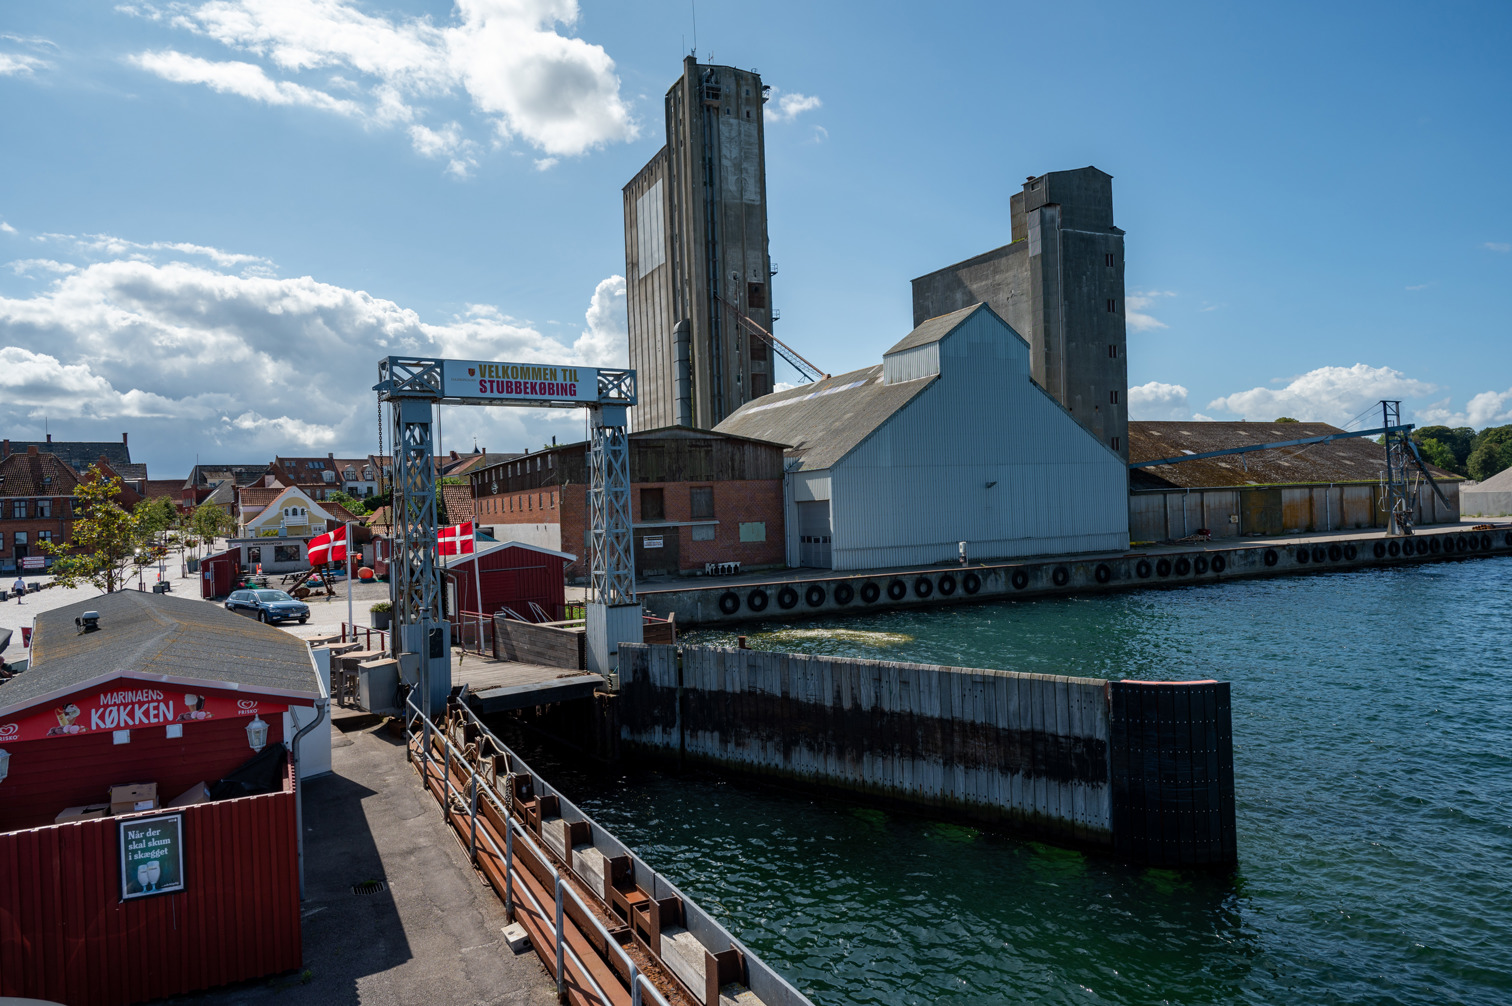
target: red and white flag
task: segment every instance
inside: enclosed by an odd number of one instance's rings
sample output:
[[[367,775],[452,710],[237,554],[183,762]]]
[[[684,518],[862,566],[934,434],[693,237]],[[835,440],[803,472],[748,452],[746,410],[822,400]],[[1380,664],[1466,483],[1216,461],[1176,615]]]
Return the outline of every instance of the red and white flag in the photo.
[[[341,562],[347,558],[347,525],[343,524],[335,530],[311,539],[308,545],[308,560],[312,566],[320,565],[329,562]]]
[[[475,522],[467,521],[459,524],[445,527],[438,530],[438,554],[443,555],[473,554],[475,546]]]

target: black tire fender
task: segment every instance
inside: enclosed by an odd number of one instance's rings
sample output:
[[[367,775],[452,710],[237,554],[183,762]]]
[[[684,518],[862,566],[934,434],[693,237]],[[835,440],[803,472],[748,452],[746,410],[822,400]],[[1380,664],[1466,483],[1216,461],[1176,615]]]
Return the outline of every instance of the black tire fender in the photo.
[[[1337,544],[1330,544],[1327,550],[1329,560],[1335,562],[1341,561],[1343,557],[1343,550],[1341,546]]]
[[[805,593],[805,603],[810,607],[818,607],[824,604],[827,598],[827,594],[823,586],[815,584],[808,587]]]
[[[726,591],[719,597],[718,606],[722,613],[728,616],[736,613],[740,607],[740,598],[734,591]]]
[[[1135,566],[1135,572],[1137,577],[1141,579],[1145,579],[1149,578],[1153,570],[1151,565],[1148,560],[1141,559]]]
[[[1296,558],[1297,563],[1301,564],[1305,564],[1309,562],[1311,557],[1308,549],[1306,547],[1297,549]]]
[[[1212,571],[1216,574],[1225,572],[1227,561],[1223,555],[1216,555],[1212,557],[1211,564]]]
[[[855,589],[849,582],[841,582],[835,586],[833,593],[834,601],[839,605],[847,605],[854,599],[855,593]]]
[[[863,602],[868,604],[875,603],[881,595],[881,588],[874,582],[866,581],[860,589],[860,595]]]
[[[1488,551],[1493,548],[1493,544],[1491,536],[1489,533],[1483,533],[1481,537],[1481,548]]]
[[[747,606],[751,611],[758,612],[765,610],[769,603],[769,596],[765,590],[759,588],[752,591],[747,595],[746,602]]]
[[[1062,587],[1068,583],[1069,579],[1069,570],[1064,566],[1057,566],[1054,570],[1052,576],[1052,580],[1055,586]]]
[[[934,591],[934,584],[928,577],[920,576],[914,582],[913,587],[915,595],[920,598],[926,598],[932,595]]]
[[[1397,557],[1401,551],[1400,543],[1394,540],[1387,544],[1387,552],[1390,557]]]
[[[1094,574],[1097,583],[1102,584],[1108,583],[1112,577],[1112,569],[1105,563],[1099,563],[1095,569]]]
[[[953,575],[949,574],[942,575],[937,584],[938,591],[944,596],[949,596],[954,594],[957,588],[957,583]]]
[[[895,601],[903,599],[907,593],[907,587],[903,581],[895,579],[890,582],[887,588],[887,593],[890,599]]]
[[[962,585],[963,589],[967,594],[972,595],[976,594],[981,589],[981,577],[977,574],[973,572],[965,574],[962,580]]]
[[[1157,561],[1155,568],[1156,573],[1160,578],[1168,577],[1172,571],[1172,565],[1169,559],[1162,558]]]
[[[1272,567],[1276,565],[1279,560],[1279,554],[1274,548],[1267,548],[1264,554],[1264,564],[1268,567]]]
[[[1430,548],[1429,543],[1426,539],[1420,538],[1415,541],[1415,552],[1419,555],[1424,555],[1428,554]]]
[[[1017,590],[1021,590],[1027,587],[1029,580],[1027,572],[1022,569],[1016,569],[1011,576],[1011,580],[1013,587]]]
[[[789,586],[781,588],[777,595],[777,602],[779,607],[785,610],[791,609],[798,603],[799,597],[797,591],[793,588]]]
[[[1204,556],[1199,556],[1193,559],[1193,565],[1194,573],[1198,575],[1203,575],[1207,573],[1209,566],[1209,560]]]
[[[1312,549],[1312,560],[1316,563],[1322,563],[1328,559],[1328,553],[1326,549],[1321,546],[1317,546]]]
[[[1442,536],[1434,536],[1430,541],[1430,552],[1433,554],[1438,554],[1443,551],[1443,545]]]
[[[1350,543],[1345,545],[1343,551],[1344,558],[1351,561],[1357,558],[1358,554],[1358,550],[1354,544]]]
[[[1192,565],[1190,559],[1184,556],[1178,558],[1174,564],[1173,569],[1176,575],[1181,576],[1188,575],[1191,571]]]
[[[1385,557],[1387,553],[1386,543],[1377,540],[1374,545],[1373,550],[1374,556],[1379,559]]]

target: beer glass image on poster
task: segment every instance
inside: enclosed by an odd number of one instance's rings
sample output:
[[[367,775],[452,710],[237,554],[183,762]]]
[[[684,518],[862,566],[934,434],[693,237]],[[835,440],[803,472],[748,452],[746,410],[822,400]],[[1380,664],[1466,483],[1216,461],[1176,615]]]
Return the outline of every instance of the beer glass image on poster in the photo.
[[[184,890],[183,835],[183,819],[181,813],[122,821],[119,826],[122,900]]]

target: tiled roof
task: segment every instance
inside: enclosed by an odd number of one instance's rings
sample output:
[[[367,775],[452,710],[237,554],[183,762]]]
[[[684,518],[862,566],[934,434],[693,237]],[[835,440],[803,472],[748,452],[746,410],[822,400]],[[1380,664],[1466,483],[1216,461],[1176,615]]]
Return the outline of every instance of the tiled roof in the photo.
[[[281,496],[288,490],[284,487],[276,487],[248,486],[239,488],[236,494],[242,507],[265,507],[269,505]]]
[[[1379,481],[1384,464],[1383,448],[1372,438],[1361,437],[1287,448],[1278,448],[1130,470],[1130,485],[1136,489],[1183,488]],[[1344,431],[1325,423],[1214,422],[1200,421],[1130,421],[1128,429],[1130,462],[1139,462],[1266,443],[1305,439]],[[1429,466],[1436,479],[1459,479],[1454,474]]]
[[[788,456],[798,460],[797,470],[824,470],[848,454],[878,427],[933,382],[933,377],[887,385],[883,383],[883,365],[877,365],[756,399],[740,408],[716,426],[714,431],[789,445]]]
[[[475,504],[470,485],[447,485],[438,486],[446,509],[448,523],[453,524],[472,519],[475,514]]]
[[[146,483],[146,490],[145,494],[147,498],[170,497],[176,501],[181,498],[184,479],[149,480]]]
[[[60,458],[52,453],[32,453],[28,450],[11,454],[0,461],[0,497],[72,496],[79,480],[73,469]]]
[[[288,633],[200,601],[130,590],[99,596],[38,614],[30,670],[0,685],[0,713],[7,713],[78,689],[120,673],[138,674],[304,697],[318,698],[319,688],[305,642]],[[73,620],[87,609],[100,612],[99,631],[79,634]]]
[[[8,445],[12,453],[26,454],[29,448],[35,446],[39,451],[56,455],[72,468],[75,472],[81,475],[103,455],[118,473],[122,466],[131,466],[128,445],[124,442],[76,442],[54,441],[32,442],[11,440]],[[145,478],[145,470],[141,477]]]
[[[392,508],[386,505],[379,508],[367,517],[365,522],[368,527],[392,527]]]
[[[363,523],[364,517],[354,513],[338,503],[330,501],[318,501],[318,505],[334,519],[341,522],[349,521],[359,524]]]

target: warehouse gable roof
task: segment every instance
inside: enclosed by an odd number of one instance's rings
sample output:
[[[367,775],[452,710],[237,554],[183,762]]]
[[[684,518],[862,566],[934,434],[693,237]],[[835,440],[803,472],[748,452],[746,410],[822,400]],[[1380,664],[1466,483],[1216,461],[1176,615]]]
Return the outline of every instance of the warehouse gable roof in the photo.
[[[975,313],[979,311],[986,311],[998,317],[987,304],[978,303],[941,316],[929,319],[919,324],[912,332],[886,351],[885,356],[915,348],[942,340]],[[1005,326],[1022,340],[1023,337],[1004,322]]]
[[[30,669],[0,685],[0,716],[119,677],[232,689],[309,700],[320,698],[321,690],[305,642],[283,631],[204,602],[158,594],[125,590],[58,608],[37,616]],[[100,613],[99,631],[79,634],[73,620],[88,609]]]
[[[799,462],[794,470],[816,470],[828,468],[854,450],[861,442],[938,378],[932,377],[885,385],[880,364],[789,390],[768,395],[747,403],[716,426],[715,432],[792,445],[788,454]]]
[[[523,549],[574,563],[578,557],[572,554],[518,541],[508,541],[478,540],[475,545],[475,551],[471,553],[442,556],[441,561],[443,566],[464,565],[479,557],[500,549],[514,548]]]
[[[1154,489],[1379,481],[1384,464],[1384,449],[1371,438],[1359,437],[1309,445],[1272,449],[1130,470],[1131,488]],[[1283,423],[1188,421],[1130,421],[1128,429],[1130,463],[1267,443],[1303,439],[1344,432],[1327,423]],[[1455,480],[1460,477],[1430,465],[1435,480]]]

